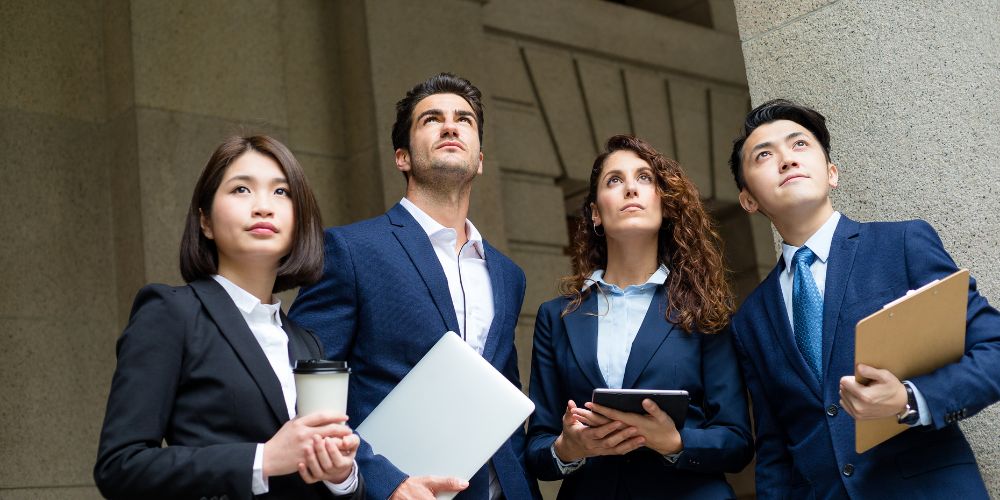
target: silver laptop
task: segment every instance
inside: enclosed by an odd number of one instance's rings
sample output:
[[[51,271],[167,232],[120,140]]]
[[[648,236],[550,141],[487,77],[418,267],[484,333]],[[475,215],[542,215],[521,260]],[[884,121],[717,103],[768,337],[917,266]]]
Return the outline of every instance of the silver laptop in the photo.
[[[408,475],[454,476],[468,481],[489,459],[534,410],[534,404],[519,390],[454,332],[447,332],[357,428],[357,433],[372,446],[374,453],[382,455]],[[451,499],[455,494],[439,495],[438,499]]]

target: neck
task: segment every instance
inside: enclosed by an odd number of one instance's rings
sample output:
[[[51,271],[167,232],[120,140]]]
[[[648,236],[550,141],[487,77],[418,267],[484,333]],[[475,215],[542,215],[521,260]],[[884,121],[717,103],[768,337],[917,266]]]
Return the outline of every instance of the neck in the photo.
[[[607,238],[608,252],[608,262],[605,270],[604,281],[622,288],[632,285],[644,284],[658,268],[660,264],[657,258],[657,233],[650,236],[639,239],[633,237],[622,240],[611,237]]]
[[[265,303],[270,304],[274,302],[273,289],[277,274],[277,265],[271,265],[255,262],[248,265],[237,265],[220,255],[219,257],[218,274],[222,276]]]
[[[772,222],[785,243],[792,246],[802,246],[811,236],[817,232],[833,213],[832,203],[828,197],[818,208],[813,210],[793,210],[787,211],[780,217],[771,217]]]
[[[467,242],[466,224],[471,198],[471,184],[464,186],[460,189],[447,192],[441,192],[421,188],[410,183],[407,188],[406,198],[441,225],[455,230],[457,234],[456,252]]]

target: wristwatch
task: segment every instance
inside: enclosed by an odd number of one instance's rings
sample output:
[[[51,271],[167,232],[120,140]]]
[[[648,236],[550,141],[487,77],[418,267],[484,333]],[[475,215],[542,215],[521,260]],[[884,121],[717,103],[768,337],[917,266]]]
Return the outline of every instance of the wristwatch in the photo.
[[[907,400],[905,408],[901,413],[897,414],[897,419],[898,423],[912,426],[918,423],[920,419],[915,395],[911,383],[908,381],[902,381],[907,395]]]

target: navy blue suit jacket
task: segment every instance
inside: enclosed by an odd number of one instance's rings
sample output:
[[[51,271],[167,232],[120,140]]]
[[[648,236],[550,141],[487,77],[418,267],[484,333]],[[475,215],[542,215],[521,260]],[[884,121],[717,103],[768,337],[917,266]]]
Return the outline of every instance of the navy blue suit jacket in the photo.
[[[358,223],[326,230],[324,275],[318,284],[301,290],[289,313],[295,321],[316,333],[323,343],[328,358],[348,361],[352,371],[349,384],[348,413],[352,427],[359,425],[446,331],[460,331],[445,274],[426,233],[405,208],[397,204],[384,215]],[[525,291],[525,277],[520,268],[488,243],[484,243],[487,266],[493,290],[495,315],[486,340],[483,356],[512,383],[520,387],[514,343],[514,332]],[[523,463],[524,430],[519,428],[493,456],[492,460],[505,495],[510,500],[537,498],[537,484],[527,476]],[[363,441],[356,457],[365,480],[368,498],[386,499],[407,476],[381,455],[373,455],[371,448]],[[458,498],[486,499],[488,495],[488,474],[484,466],[472,479],[469,487]]]
[[[732,327],[753,404],[757,438],[756,480],[759,498],[964,498],[988,498],[972,452],[956,421],[974,414],[1000,398],[1000,315],[977,291],[975,281],[970,279],[965,354],[960,361],[911,380],[925,397],[933,424],[909,429],[861,455],[855,453],[855,422],[839,405],[839,378],[853,374],[856,322],[909,291],[958,270],[933,229],[925,221],[859,223],[842,216],[835,231],[828,262],[824,300],[823,347],[823,380],[818,383],[797,349],[778,282],[785,265],[781,260],[767,278],[752,292],[733,319]]]
[[[578,309],[561,318],[568,299],[561,297],[541,304],[536,321],[529,396],[537,406],[528,426],[528,467],[542,480],[564,479],[558,498],[607,500],[619,498],[642,499],[682,498],[732,498],[733,493],[722,472],[737,472],[748,464],[752,456],[751,435],[746,395],[729,331],[716,334],[687,333],[666,320],[666,287],[660,285],[633,342],[622,385],[626,389],[683,389],[690,393],[691,401],[684,427],[680,430],[684,450],[675,465],[648,448],[641,448],[623,456],[590,457],[581,468],[563,477],[549,449],[562,430],[561,419],[570,398],[580,406],[591,399],[593,388],[607,388],[597,361],[597,293],[590,293]]]

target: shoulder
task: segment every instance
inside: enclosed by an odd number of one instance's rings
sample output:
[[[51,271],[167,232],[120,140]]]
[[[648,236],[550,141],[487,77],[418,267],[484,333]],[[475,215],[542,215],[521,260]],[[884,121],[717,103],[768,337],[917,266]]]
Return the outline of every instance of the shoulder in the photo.
[[[137,292],[132,311],[133,317],[142,307],[150,307],[154,305],[179,312],[192,310],[192,305],[200,304],[200,300],[189,285],[179,286],[174,286],[163,284],[155,283],[146,285]]]
[[[391,225],[386,214],[382,214],[375,217],[345,225],[328,227],[323,231],[328,242],[332,239],[338,239],[355,240],[359,238],[364,238],[378,231],[383,231]]]
[[[569,298],[560,295],[542,303],[539,307],[538,314],[540,316],[545,315],[551,317],[557,317],[561,316],[566,307],[571,302]]]

